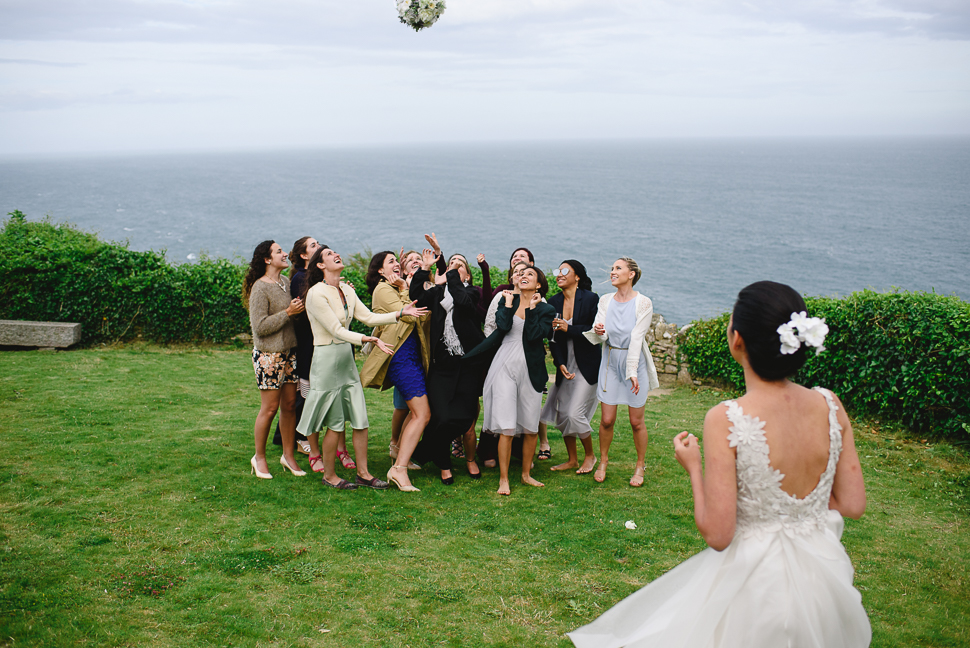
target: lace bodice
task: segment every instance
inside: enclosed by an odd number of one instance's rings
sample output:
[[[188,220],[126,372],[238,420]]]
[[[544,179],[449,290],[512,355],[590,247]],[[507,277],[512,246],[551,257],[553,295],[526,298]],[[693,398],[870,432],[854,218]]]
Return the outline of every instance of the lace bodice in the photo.
[[[829,410],[829,455],[827,465],[813,491],[801,500],[783,491],[781,485],[784,475],[771,467],[769,460],[769,448],[763,432],[764,422],[743,412],[737,401],[725,401],[727,416],[731,424],[728,439],[730,446],[736,448],[737,496],[737,512],[736,535],[748,536],[780,531],[790,535],[807,533],[824,528],[837,464],[842,446],[842,429],[837,418],[837,407],[829,390],[814,388],[825,397]]]

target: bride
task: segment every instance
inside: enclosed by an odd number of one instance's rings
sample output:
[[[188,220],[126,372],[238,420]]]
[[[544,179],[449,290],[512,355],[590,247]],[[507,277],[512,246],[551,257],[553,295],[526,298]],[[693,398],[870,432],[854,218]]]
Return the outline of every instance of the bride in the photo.
[[[853,567],[840,541],[844,515],[857,519],[865,512],[866,494],[851,426],[838,398],[827,389],[801,387],[788,379],[804,364],[809,346],[820,352],[827,328],[823,320],[807,317],[805,302],[791,287],[763,280],[741,290],[727,332],[731,355],[743,367],[747,391],[739,400],[724,402],[708,411],[704,425],[704,468],[696,437],[684,431],[674,438],[675,456],[689,474],[693,490],[696,525],[710,547],[627,598],[588,625],[568,634],[578,648],[636,647],[852,648],[869,646],[872,632],[858,592],[852,585]]]

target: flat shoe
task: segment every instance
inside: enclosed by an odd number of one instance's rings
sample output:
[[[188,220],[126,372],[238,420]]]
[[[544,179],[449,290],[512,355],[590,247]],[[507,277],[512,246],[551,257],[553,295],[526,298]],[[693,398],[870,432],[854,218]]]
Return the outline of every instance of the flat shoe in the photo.
[[[480,469],[479,472],[473,473],[469,470],[468,473],[469,477],[474,480],[478,480],[481,479],[481,473]],[[474,462],[467,462],[465,463],[470,465],[470,464]],[[466,468],[468,467],[466,464]]]
[[[552,458],[552,454],[551,449],[546,449],[538,451],[537,458],[540,460],[548,460]]]
[[[442,477],[440,482],[444,485],[449,486],[454,485],[455,481],[455,479],[453,475],[450,477],[446,478]]]
[[[337,484],[333,484],[329,482],[324,478],[322,478],[322,483],[326,486],[337,489],[342,490],[355,490],[359,487],[355,484],[353,484],[344,479],[340,479],[340,480]]]
[[[363,486],[379,490],[387,489],[389,485],[388,483],[373,476],[370,480],[365,479],[358,475],[355,481],[356,486]]]

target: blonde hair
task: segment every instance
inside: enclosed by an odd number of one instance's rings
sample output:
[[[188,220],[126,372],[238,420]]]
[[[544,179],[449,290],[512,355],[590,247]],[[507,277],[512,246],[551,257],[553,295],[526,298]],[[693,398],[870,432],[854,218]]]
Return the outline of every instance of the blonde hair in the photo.
[[[631,284],[635,286],[637,282],[638,282],[642,275],[641,269],[635,260],[629,257],[621,257],[617,260],[625,262],[628,265],[629,269],[635,273],[635,274]]]

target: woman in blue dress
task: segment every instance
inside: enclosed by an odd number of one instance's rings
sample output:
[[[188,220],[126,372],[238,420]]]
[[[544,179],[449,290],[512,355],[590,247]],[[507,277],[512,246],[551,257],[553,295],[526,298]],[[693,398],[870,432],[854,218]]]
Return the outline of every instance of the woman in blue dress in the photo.
[[[592,329],[584,334],[590,342],[603,345],[597,392],[601,407],[601,419],[599,431],[600,462],[593,478],[598,482],[604,482],[609,459],[608,454],[613,439],[617,410],[620,405],[627,406],[637,454],[637,463],[629,484],[634,487],[642,486],[644,479],[644,466],[648,435],[644,421],[644,411],[648,390],[660,387],[655,367],[646,339],[652,321],[653,309],[651,300],[633,289],[641,276],[640,267],[631,257],[621,257],[611,266],[610,281],[616,292],[601,297]]]

